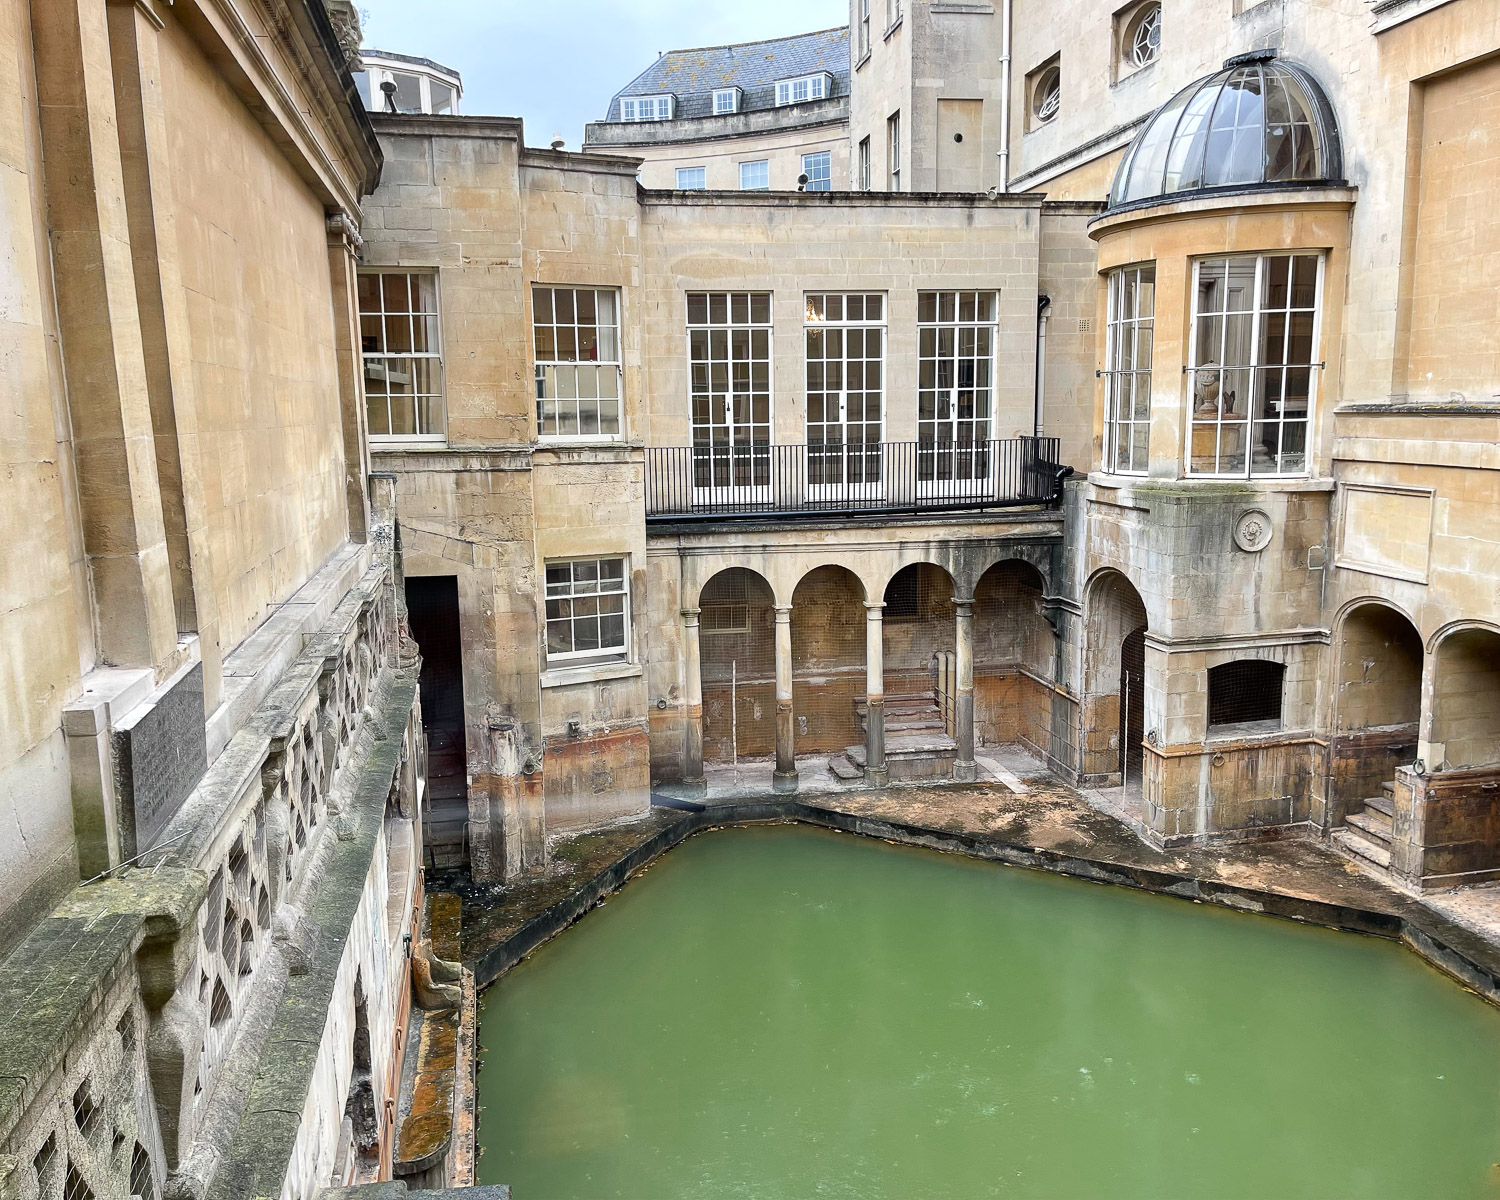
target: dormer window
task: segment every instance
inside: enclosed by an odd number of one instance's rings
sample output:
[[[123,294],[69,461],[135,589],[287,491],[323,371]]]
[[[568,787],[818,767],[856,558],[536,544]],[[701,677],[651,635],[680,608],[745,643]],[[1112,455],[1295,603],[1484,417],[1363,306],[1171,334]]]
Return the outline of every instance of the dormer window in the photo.
[[[713,92],[713,111],[714,115],[732,114],[740,111],[741,99],[741,89],[736,87],[718,89]]]
[[[831,88],[831,76],[827,72],[776,82],[776,106],[782,106],[824,99],[829,95]]]
[[[675,105],[675,96],[668,95],[642,96],[623,98],[620,103],[620,120],[625,122],[642,121],[669,120],[673,118]]]

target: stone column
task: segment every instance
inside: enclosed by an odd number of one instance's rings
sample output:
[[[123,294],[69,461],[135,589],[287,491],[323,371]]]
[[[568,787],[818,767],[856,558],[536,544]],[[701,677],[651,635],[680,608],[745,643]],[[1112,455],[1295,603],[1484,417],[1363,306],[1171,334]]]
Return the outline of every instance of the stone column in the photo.
[[[775,743],[776,764],[773,779],[773,789],[779,792],[792,792],[796,790],[798,778],[795,763],[795,737],[792,684],[791,630],[790,623],[791,605],[776,605],[775,610],[775,688],[776,710]]]
[[[885,758],[883,702],[883,603],[866,602],[867,615],[866,634],[867,681],[866,756],[865,779],[874,786],[885,786],[890,780]]]
[[[701,784],[705,782],[703,763],[702,698],[699,608],[682,609],[685,700],[683,782],[689,784]]]
[[[954,733],[957,749],[957,755],[953,771],[955,781],[970,782],[976,779],[977,771],[974,759],[973,634],[972,609],[973,599],[954,597],[956,615],[956,649],[955,660],[956,690],[954,706]]]

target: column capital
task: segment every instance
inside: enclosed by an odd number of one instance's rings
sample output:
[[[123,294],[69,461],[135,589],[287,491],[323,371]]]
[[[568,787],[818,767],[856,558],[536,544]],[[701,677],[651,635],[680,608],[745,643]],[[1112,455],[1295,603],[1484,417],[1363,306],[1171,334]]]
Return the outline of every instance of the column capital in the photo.
[[[686,607],[680,610],[685,622],[689,625],[696,625],[701,611],[699,607]]]
[[[883,601],[877,602],[865,601],[864,603],[869,619],[876,620],[882,619],[885,605]]]
[[[952,601],[960,616],[970,616],[974,600],[973,596],[965,597],[954,596]]]
[[[790,614],[792,610],[792,606],[788,604],[786,605],[773,605],[775,615],[777,623],[784,622],[789,622]]]

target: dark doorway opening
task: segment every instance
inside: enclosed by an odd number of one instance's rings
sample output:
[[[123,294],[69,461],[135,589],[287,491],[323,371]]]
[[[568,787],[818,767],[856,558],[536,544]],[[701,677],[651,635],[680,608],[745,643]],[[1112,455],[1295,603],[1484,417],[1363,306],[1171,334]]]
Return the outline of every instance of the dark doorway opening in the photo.
[[[422,659],[419,683],[428,754],[428,787],[424,826],[424,845],[428,864],[435,867],[463,865],[467,860],[466,846],[467,800],[462,656],[457,576],[407,577],[406,592],[410,633],[420,648]]]
[[[1145,628],[1139,628],[1124,638],[1121,652],[1120,709],[1120,767],[1122,785],[1128,788],[1141,786],[1144,760],[1144,696]]]

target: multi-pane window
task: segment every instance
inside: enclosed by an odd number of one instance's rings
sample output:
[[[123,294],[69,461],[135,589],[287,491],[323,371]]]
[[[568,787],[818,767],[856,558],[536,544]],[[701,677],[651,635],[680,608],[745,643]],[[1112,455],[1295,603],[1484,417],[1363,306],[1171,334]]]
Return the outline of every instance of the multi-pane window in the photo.
[[[731,114],[739,111],[740,97],[740,90],[736,88],[717,89],[713,93],[713,111],[715,115]]]
[[[647,121],[672,119],[675,98],[670,95],[623,98],[620,103],[620,120],[625,121]]]
[[[869,53],[871,45],[870,28],[870,8],[871,0],[858,0],[859,4],[858,31],[858,55],[862,58]]]
[[[802,173],[807,176],[806,191],[831,191],[831,152],[825,151],[802,155]]]
[[[869,136],[859,141],[857,161],[857,187],[863,191],[870,191],[872,182],[871,165],[871,144]]]
[[[887,0],[887,29],[892,29],[901,18],[902,13],[901,4],[901,0]]]
[[[828,75],[818,74],[790,80],[780,81],[776,83],[776,105],[780,106],[825,98],[828,93]]]
[[[997,331],[998,295],[995,291],[927,291],[918,294],[918,387],[919,479],[981,478],[988,469],[985,451],[991,432],[994,395],[994,366]]]
[[[771,297],[769,293],[691,292],[687,294],[691,414],[695,488],[762,488],[769,483],[771,429]]]
[[[887,122],[888,136],[889,190],[893,192],[901,191],[901,114],[897,112],[889,117]]]
[[[614,290],[534,286],[533,291],[533,315],[538,432],[542,436],[619,437],[621,430],[621,368],[618,295]]]
[[[804,316],[807,414],[808,482],[820,486],[879,483],[883,409],[885,322],[884,296],[880,294],[812,294],[806,296]]]
[[[702,190],[706,188],[706,167],[683,167],[676,169],[676,186],[678,190]]]
[[[1131,474],[1146,472],[1150,421],[1154,308],[1154,263],[1117,270],[1108,277],[1108,318],[1105,379],[1105,431],[1104,464],[1106,471]]]
[[[435,275],[427,273],[387,272],[360,274],[358,288],[368,429],[372,439],[439,440],[444,437],[441,357]]]
[[[1321,259],[1318,254],[1279,254],[1206,259],[1195,262],[1191,357],[1189,473],[1213,475],[1295,475],[1307,472],[1307,451],[1315,362]]]
[[[629,596],[624,558],[592,558],[548,563],[545,568],[546,645],[548,665],[586,658],[629,655]]]
[[[769,188],[769,169],[768,160],[756,160],[739,163],[740,186],[741,190],[765,190]]]

